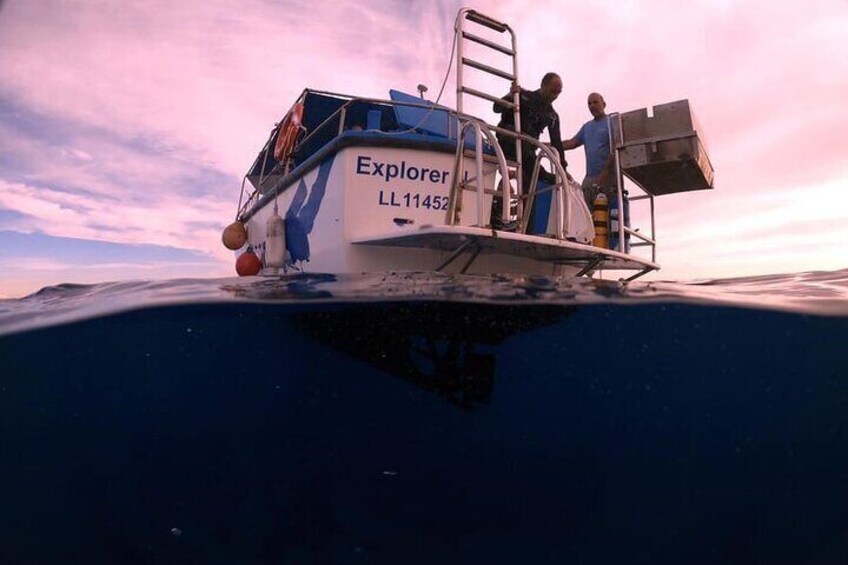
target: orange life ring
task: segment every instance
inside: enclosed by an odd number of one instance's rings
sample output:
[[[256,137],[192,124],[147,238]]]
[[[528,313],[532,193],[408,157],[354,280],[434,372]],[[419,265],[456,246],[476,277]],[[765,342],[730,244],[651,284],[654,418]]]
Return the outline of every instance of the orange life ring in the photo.
[[[299,103],[294,105],[286,115],[279,127],[278,131],[278,135],[274,150],[274,158],[278,161],[285,161],[291,154],[294,148],[301,127],[304,109],[304,105]]]

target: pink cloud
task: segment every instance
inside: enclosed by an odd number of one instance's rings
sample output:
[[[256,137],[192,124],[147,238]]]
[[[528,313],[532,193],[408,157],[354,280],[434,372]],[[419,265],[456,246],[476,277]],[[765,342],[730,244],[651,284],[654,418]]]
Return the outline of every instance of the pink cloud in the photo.
[[[425,43],[396,41],[418,24],[403,14],[355,2],[340,10],[335,2],[310,3],[309,8],[263,2],[188,2],[177,5],[163,1],[140,4],[80,4],[72,10],[58,11],[48,4],[33,2],[11,4],[0,19],[0,44],[6,62],[0,70],[0,88],[40,111],[129,134],[160,139],[174,145],[199,150],[204,161],[238,175],[244,172],[269,129],[306,86],[382,97],[393,83],[391,77],[410,77],[435,63]],[[434,13],[424,10],[421,23],[433,29]],[[389,76],[388,80],[375,80],[375,76]]]

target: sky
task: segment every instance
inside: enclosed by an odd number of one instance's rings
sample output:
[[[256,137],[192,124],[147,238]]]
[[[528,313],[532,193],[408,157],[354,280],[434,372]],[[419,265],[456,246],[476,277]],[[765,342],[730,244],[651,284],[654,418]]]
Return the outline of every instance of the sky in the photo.
[[[413,93],[420,82],[435,99],[449,66],[454,19],[461,3],[451,1],[333,0],[123,0],[7,0],[0,2],[0,297],[20,297],[49,285],[120,280],[233,276],[235,256],[220,244],[221,229],[235,218],[243,176],[276,123],[306,87],[366,97],[387,98],[391,88]],[[520,83],[535,89],[545,71],[562,75],[565,90],[555,103],[567,139],[590,117],[585,102],[589,92],[602,92],[610,110],[623,112],[687,98],[697,118],[716,173],[714,189],[656,198],[657,260],[663,268],[652,279],[693,280],[848,268],[848,12],[848,0],[609,0],[481,0],[467,5],[509,24],[517,32]],[[571,173],[581,179],[585,170],[582,150],[568,152]],[[455,106],[453,68],[440,103]],[[484,105],[466,108],[493,124],[497,118]],[[486,85],[491,92],[505,93],[509,85]],[[634,225],[644,215],[633,203]]]

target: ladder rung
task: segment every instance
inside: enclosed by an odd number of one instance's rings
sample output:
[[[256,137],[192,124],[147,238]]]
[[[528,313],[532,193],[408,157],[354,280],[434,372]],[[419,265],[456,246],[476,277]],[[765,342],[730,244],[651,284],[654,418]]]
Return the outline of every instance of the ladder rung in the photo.
[[[508,29],[507,25],[475,11],[469,11],[466,15],[466,19],[502,33]]]
[[[461,63],[477,69],[500,77],[511,81],[515,81],[515,77],[508,73],[482,63],[469,59],[463,57]]]
[[[476,96],[490,101],[496,103],[500,104],[508,108],[514,108],[514,104],[506,100],[466,87],[463,86],[461,89],[462,92]]]
[[[510,56],[514,56],[515,52],[511,49],[488,40],[473,34],[462,31],[462,37],[469,40],[488,47]]]

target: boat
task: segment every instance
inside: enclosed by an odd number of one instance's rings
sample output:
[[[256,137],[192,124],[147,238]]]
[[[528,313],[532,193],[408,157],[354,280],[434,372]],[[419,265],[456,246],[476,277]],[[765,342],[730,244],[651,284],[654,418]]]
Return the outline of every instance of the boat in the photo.
[[[278,275],[285,272],[348,273],[399,271],[438,271],[447,273],[540,275],[553,277],[592,276],[607,271],[624,272],[623,280],[632,280],[661,267],[656,261],[654,197],[713,187],[713,169],[687,100],[654,106],[651,116],[646,109],[611,114],[610,145],[614,150],[619,192],[605,211],[603,205],[590,212],[580,188],[561,165],[557,153],[547,145],[520,132],[501,128],[463,110],[468,97],[502,105],[514,112],[515,124],[521,124],[518,93],[511,99],[470,85],[468,70],[509,82],[503,91],[518,83],[518,56],[515,33],[508,24],[471,9],[460,9],[455,21],[456,109],[425,100],[423,84],[417,96],[391,89],[387,100],[305,89],[271,133],[243,179],[235,222],[224,230],[224,244],[237,252],[236,271],[241,275]],[[539,154],[532,174],[522,171],[521,147],[533,147]],[[647,226],[630,226],[630,206],[647,205]],[[509,62],[506,69],[481,61],[480,53],[493,53]],[[507,160],[498,138],[515,144],[516,161]],[[624,178],[639,195],[630,196],[624,188]],[[528,190],[521,186],[523,178],[530,178]]]

